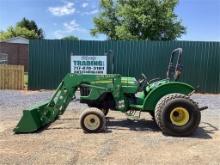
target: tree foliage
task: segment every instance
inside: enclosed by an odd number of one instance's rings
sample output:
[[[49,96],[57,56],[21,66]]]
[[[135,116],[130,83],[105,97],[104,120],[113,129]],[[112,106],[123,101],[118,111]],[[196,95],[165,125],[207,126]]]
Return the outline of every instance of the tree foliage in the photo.
[[[5,31],[1,31],[0,34],[0,40],[5,40],[10,38],[20,36],[29,39],[40,39],[44,38],[43,31],[40,27],[39,29],[37,25],[33,20],[29,20],[25,18],[24,17],[21,21],[16,24],[16,26],[12,27],[14,26],[7,27],[9,28]]]
[[[16,27],[18,26],[14,27],[10,26],[5,32],[0,32],[0,40],[2,40],[11,39],[9,38],[20,36],[25,38],[32,39],[38,38],[37,34],[32,30],[29,30],[23,27]]]
[[[39,39],[43,39],[44,37],[44,33],[42,29],[43,28],[38,28],[38,27],[35,21],[31,20],[29,20],[24,17],[21,21],[17,22],[16,26],[18,27],[22,27],[27,29],[31,31],[33,30],[37,35],[38,40]]]
[[[76,40],[79,40],[79,38],[75,36],[71,35],[69,36],[64,37],[61,39],[66,40],[74,40],[72,41]]]
[[[100,14],[96,17],[94,19],[95,28],[91,29],[91,34],[95,36],[100,33],[107,35],[109,39],[132,39],[155,40],[173,40],[179,37],[185,33],[185,27],[181,23],[177,16],[174,12],[175,7],[179,0],[101,0],[100,2],[101,10]]]

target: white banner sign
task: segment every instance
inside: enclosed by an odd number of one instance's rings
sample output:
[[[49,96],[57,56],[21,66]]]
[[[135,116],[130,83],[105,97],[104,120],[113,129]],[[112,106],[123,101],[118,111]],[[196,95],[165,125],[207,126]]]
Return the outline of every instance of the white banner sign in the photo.
[[[105,56],[71,56],[71,73],[86,74],[107,74],[107,57]]]

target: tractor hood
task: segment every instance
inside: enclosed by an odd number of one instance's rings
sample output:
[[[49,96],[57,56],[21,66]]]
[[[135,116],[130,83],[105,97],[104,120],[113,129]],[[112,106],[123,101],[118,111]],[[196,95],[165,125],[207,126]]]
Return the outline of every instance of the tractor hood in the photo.
[[[138,85],[139,87],[137,80],[133,77],[121,77],[121,81],[122,89],[124,93],[136,93],[138,89]]]
[[[138,82],[137,82],[136,78],[132,77],[121,77],[121,81],[122,85],[136,86],[138,86]]]

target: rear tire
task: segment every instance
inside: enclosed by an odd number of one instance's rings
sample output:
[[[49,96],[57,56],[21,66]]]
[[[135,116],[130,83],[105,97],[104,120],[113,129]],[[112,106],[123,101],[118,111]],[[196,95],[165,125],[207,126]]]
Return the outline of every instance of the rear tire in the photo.
[[[85,131],[83,132],[91,133],[95,133],[100,132],[104,130],[106,125],[106,119],[104,113],[100,110],[96,108],[89,108],[87,109],[81,114],[80,119],[80,124],[81,128]]]
[[[157,104],[155,110],[155,119],[157,124],[161,129],[163,133],[174,136],[186,136],[190,135],[195,131],[199,124],[201,119],[201,114],[198,107],[197,103],[196,103],[191,99],[187,96],[182,94],[168,94],[160,99]]]

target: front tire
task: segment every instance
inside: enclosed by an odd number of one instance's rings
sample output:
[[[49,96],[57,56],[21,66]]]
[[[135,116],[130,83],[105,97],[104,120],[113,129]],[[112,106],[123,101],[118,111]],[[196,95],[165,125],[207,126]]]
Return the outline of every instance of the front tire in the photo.
[[[106,119],[104,113],[100,110],[96,108],[89,108],[87,109],[81,114],[80,119],[80,124],[81,128],[85,131],[83,132],[91,133],[95,133],[100,132],[104,130],[106,125]]]
[[[182,94],[169,94],[160,99],[156,106],[155,111],[155,118],[157,125],[161,128],[162,132],[169,135],[178,136],[186,136],[190,135],[195,131],[199,124],[201,119],[201,114],[199,110],[198,105],[191,99],[187,96]]]

